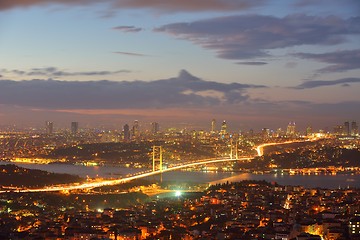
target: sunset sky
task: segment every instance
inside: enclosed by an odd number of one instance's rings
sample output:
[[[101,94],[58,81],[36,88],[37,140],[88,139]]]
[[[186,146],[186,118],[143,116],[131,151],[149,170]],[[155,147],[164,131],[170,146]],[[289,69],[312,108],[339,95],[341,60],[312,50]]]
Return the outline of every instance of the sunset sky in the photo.
[[[44,126],[44,121],[53,121],[56,126],[67,126],[72,121],[79,121],[81,126],[95,126],[99,125],[120,126],[138,119],[144,126],[155,120],[163,126],[184,124],[207,130],[213,117],[219,122],[226,119],[231,130],[241,130],[285,127],[289,121],[295,121],[300,128],[310,125],[315,129],[329,127],[348,121],[360,121],[360,0],[354,0],[130,0],[0,0],[0,125]]]

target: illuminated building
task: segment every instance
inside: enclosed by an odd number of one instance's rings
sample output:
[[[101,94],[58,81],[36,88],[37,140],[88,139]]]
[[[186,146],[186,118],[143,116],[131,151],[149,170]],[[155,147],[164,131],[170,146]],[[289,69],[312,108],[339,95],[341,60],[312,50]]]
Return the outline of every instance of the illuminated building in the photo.
[[[311,135],[313,131],[312,132],[312,127],[310,126],[309,125],[306,129],[306,135],[309,136]]]
[[[357,136],[358,134],[358,127],[356,122],[354,120],[351,124],[351,136]]]
[[[334,127],[334,133],[337,135],[344,135],[344,126],[342,125],[338,125]]]
[[[349,122],[345,122],[344,125],[344,135],[349,136],[350,134],[350,123]]]
[[[227,133],[227,124],[225,120],[222,122],[221,129],[221,134],[223,135]]]
[[[132,133],[133,137],[138,138],[140,134],[140,131],[139,122],[140,121],[136,120],[135,119],[134,124],[132,128]]]
[[[159,131],[159,123],[155,122],[153,122],[152,124],[151,122],[152,128],[152,134],[157,134]]]
[[[214,118],[211,123],[211,133],[215,133],[216,129],[216,121]]]
[[[46,133],[50,135],[53,133],[53,122],[47,121],[45,122],[46,126]]]
[[[124,141],[129,141],[130,139],[130,129],[128,124],[125,124],[123,128]]]
[[[71,132],[72,134],[76,134],[78,131],[78,122],[71,122]]]
[[[289,136],[294,136],[296,132],[296,126],[295,122],[290,122],[287,127],[286,135]]]
[[[271,132],[269,128],[263,128],[262,131],[262,137],[265,138],[269,138],[271,134]]]
[[[276,131],[276,132],[275,136],[278,137],[280,137],[284,135],[284,133],[282,129],[280,128],[279,127]]]
[[[360,236],[360,215],[358,215],[350,219],[348,227],[349,227],[349,230],[350,236],[357,235],[355,236]]]

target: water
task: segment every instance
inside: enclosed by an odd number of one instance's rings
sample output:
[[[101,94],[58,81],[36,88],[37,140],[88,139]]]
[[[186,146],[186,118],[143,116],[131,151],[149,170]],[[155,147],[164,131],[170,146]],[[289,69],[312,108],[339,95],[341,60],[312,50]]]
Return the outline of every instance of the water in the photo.
[[[187,182],[204,183],[214,183],[235,182],[245,180],[264,180],[270,182],[276,182],[282,185],[300,185],[306,187],[316,187],[333,189],[341,187],[341,188],[352,187],[360,188],[360,175],[341,174],[333,175],[295,175],[265,174],[261,175],[257,174],[245,173],[215,172],[199,172],[177,171],[163,173],[162,177],[163,181]],[[28,164],[16,163],[17,166],[33,169],[37,169],[57,173],[65,173],[77,175],[84,177],[92,177],[115,178],[121,177],[129,173],[133,173],[143,171],[143,169],[128,168],[112,166],[85,166],[61,164]],[[153,177],[149,177],[149,179],[159,179],[159,175]]]
[[[177,171],[175,172],[169,172],[163,174],[163,181],[175,181],[182,182],[180,181],[204,182],[208,182],[212,184],[220,183],[233,182],[238,182],[244,180],[264,180],[268,182],[276,182],[281,185],[291,185],[295,186],[299,185],[310,188],[315,187],[332,189],[339,188],[353,187],[360,188],[360,175],[341,174],[333,175],[284,175],[266,174],[236,173],[228,173],[220,172],[216,173],[194,172]]]

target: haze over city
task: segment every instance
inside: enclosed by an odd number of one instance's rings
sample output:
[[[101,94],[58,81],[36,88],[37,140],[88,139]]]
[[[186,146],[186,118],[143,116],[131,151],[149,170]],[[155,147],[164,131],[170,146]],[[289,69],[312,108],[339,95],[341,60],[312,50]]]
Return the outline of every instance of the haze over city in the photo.
[[[281,1],[249,0],[226,1],[188,0],[176,1],[106,0],[101,2],[86,0],[68,1],[64,0],[0,1],[0,125],[44,126],[44,121],[53,121],[58,126],[69,126],[70,122],[77,121],[84,125],[95,126],[100,124],[119,125],[138,119],[142,123],[157,121],[164,125],[172,123],[187,123],[196,126],[210,126],[211,119],[226,120],[231,130],[269,127],[285,127],[291,121],[295,121],[301,128],[311,125],[315,128],[333,127],[346,121],[359,121],[360,63],[360,1],[313,0]]]

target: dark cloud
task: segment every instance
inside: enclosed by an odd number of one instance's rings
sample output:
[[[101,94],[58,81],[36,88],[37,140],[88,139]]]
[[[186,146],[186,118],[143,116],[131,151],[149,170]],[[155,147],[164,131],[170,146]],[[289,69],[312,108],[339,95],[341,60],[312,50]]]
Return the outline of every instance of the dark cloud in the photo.
[[[297,67],[297,63],[295,62],[287,62],[285,65],[286,68],[293,68]]]
[[[128,33],[134,33],[142,31],[142,28],[140,28],[133,26],[119,26],[115,27],[112,29],[117,30]]]
[[[129,9],[145,8],[152,9],[158,11],[174,12],[175,11],[231,11],[248,9],[262,4],[266,1],[262,0],[191,0],[151,0],[153,1],[145,0],[103,0],[102,2],[110,4],[114,8],[131,8]],[[0,10],[4,10],[19,7],[27,7],[37,5],[61,4],[68,5],[78,5],[95,4],[100,1],[94,0],[0,0]]]
[[[244,65],[250,65],[259,66],[269,64],[266,62],[238,62],[235,64]]]
[[[318,54],[306,53],[297,53],[293,55],[295,56],[306,59],[311,59],[322,62],[326,63],[331,64],[333,64],[329,66],[318,70],[317,72],[321,73],[338,72],[343,72],[348,70],[359,69],[360,69],[360,49],[356,49],[358,50],[349,50],[339,51],[327,53]]]
[[[74,72],[62,71],[54,67],[47,67],[45,68],[32,68],[30,71],[14,70],[1,69],[0,72],[5,73],[9,73],[22,76],[39,76],[54,77],[75,76],[103,76],[122,73],[127,73],[131,72],[129,70],[107,71],[92,71],[78,72]]]
[[[34,80],[28,81],[20,81],[0,80],[0,104],[24,106],[37,108],[58,109],[119,109],[142,108],[149,108],[203,106],[212,106],[224,104],[231,104],[245,101],[247,97],[245,90],[249,88],[258,88],[263,86],[234,83],[228,84],[215,82],[205,81],[195,77],[183,70],[178,77],[167,79],[148,82],[142,81],[135,81],[131,82],[125,81],[120,82],[108,81],[88,81],[84,82],[78,81]]]
[[[280,18],[273,16],[245,15],[231,16],[208,19],[186,23],[184,22],[165,25],[155,29],[153,31],[162,32],[190,41],[207,49],[214,50],[220,58],[229,59],[251,59],[270,56],[269,50],[305,45],[335,45],[345,42],[347,35],[360,33],[359,18],[351,18],[346,20],[335,16],[319,17],[297,14]]]
[[[344,86],[345,83],[345,86],[351,83],[360,83],[360,78],[342,78],[344,79],[332,80],[322,80],[306,81],[303,83],[293,88],[298,89],[306,89],[320,87],[327,86],[340,85],[340,84]]]
[[[360,9],[360,2],[357,0],[344,0],[340,1],[336,0],[297,0],[299,1],[294,1],[294,7],[298,8],[301,7],[313,7],[315,6],[322,7],[325,5],[329,5],[336,6],[344,8],[344,7],[353,8],[354,10],[359,9]]]

